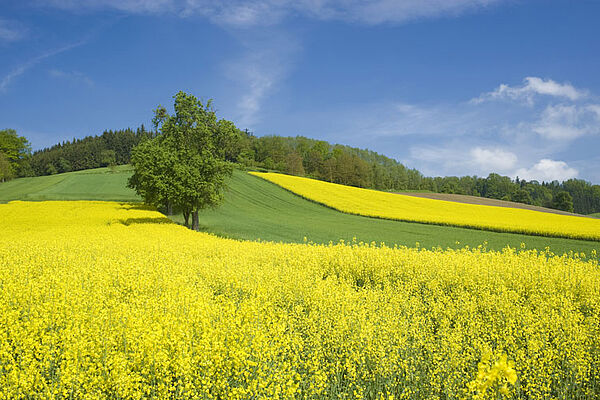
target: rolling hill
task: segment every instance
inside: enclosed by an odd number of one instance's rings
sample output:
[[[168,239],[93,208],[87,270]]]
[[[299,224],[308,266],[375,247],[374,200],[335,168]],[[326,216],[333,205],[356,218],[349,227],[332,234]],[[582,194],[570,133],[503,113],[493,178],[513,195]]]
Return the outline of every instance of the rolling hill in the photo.
[[[600,221],[584,216],[566,215],[523,209],[519,207],[501,207],[435,199],[379,191],[337,184],[308,178],[277,173],[251,173],[304,198],[348,214],[399,221],[478,229],[499,232],[505,232],[544,236],[600,241]]]
[[[487,248],[500,249],[508,245],[518,248],[524,242],[527,248],[549,249],[556,253],[572,251],[589,253],[593,248],[600,252],[600,243],[580,240],[540,237],[506,233],[490,232],[471,229],[385,220],[345,214],[304,199],[262,179],[240,171],[235,171],[230,181],[224,204],[216,209],[203,211],[200,216],[201,229],[206,232],[237,239],[278,241],[302,243],[305,239],[317,243],[336,242],[340,240],[352,241],[354,237],[358,241],[414,246],[418,242],[421,247],[429,248],[438,246],[460,248],[466,245],[473,247],[487,242]],[[120,167],[114,174],[105,168],[41,177],[19,179],[0,184],[0,203],[15,200],[97,200],[131,202],[140,200],[125,184],[131,173],[127,167]],[[182,222],[182,217],[177,215],[170,217],[177,222]]]
[[[562,215],[578,216],[580,217],[585,215],[549,208],[527,204],[490,198],[476,196],[456,194],[437,193],[427,192],[429,193],[417,192],[398,192],[398,194],[430,199],[449,201],[467,204],[492,206],[499,207],[523,209]]]
[[[114,173],[107,168],[93,169],[54,175],[35,177],[21,178],[6,182],[0,184],[0,203],[15,200],[41,201],[46,200],[93,200],[116,201],[139,201],[140,199],[133,190],[126,187],[128,178],[131,174],[129,166],[118,166]]]

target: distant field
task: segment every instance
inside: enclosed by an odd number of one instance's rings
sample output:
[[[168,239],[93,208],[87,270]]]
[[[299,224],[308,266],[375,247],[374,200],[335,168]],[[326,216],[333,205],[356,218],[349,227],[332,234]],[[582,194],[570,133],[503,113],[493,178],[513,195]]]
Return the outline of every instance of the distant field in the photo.
[[[222,236],[239,239],[302,243],[305,239],[317,243],[337,242],[341,239],[351,242],[355,236],[357,241],[404,245],[412,247],[418,242],[421,247],[461,248],[466,245],[474,247],[486,242],[489,249],[501,249],[508,245],[519,248],[522,242],[529,248],[543,249],[548,247],[555,253],[574,251],[589,254],[593,250],[600,252],[600,243],[596,242],[483,231],[463,228],[420,224],[369,218],[342,213],[304,199],[262,179],[240,171],[235,171],[225,196],[225,203],[217,209],[203,211],[200,216],[201,230]],[[12,200],[99,200],[140,201],[136,194],[124,186],[131,172],[126,168],[122,168],[116,173],[111,173],[106,169],[101,169],[49,176],[14,180],[0,185],[0,203]],[[177,222],[184,222],[181,215],[171,217]]]
[[[554,214],[576,216],[580,217],[584,215],[548,208],[514,202],[488,198],[457,194],[434,193],[430,192],[420,192],[408,191],[406,192],[398,192],[398,194],[418,197],[430,199],[457,202],[467,204],[484,205],[489,206],[513,208],[523,209],[550,213]]]
[[[47,200],[93,200],[116,201],[139,201],[139,198],[134,191],[126,187],[127,181],[131,173],[129,166],[119,166],[114,173],[107,168],[102,168],[40,177],[22,178],[0,184],[0,203],[16,200],[40,201]]]
[[[274,173],[253,173],[251,173],[307,199],[346,213],[393,220],[462,227],[502,232],[520,233],[533,235],[591,240],[600,241],[600,221],[592,218],[560,215],[521,209],[486,206],[436,200],[407,195],[403,195],[347,186],[306,178]]]
[[[594,213],[592,214],[587,215],[593,217],[597,218],[600,218],[600,213]]]

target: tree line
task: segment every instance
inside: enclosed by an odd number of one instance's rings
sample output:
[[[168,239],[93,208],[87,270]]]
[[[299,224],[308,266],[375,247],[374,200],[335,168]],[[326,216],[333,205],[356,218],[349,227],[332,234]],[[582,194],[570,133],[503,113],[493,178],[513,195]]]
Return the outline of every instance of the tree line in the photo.
[[[148,130],[142,125],[135,130],[130,129],[105,131],[100,136],[88,136],[81,139],[75,139],[57,144],[51,147],[36,151],[31,155],[30,164],[35,176],[60,173],[118,165],[130,164],[132,149],[140,143],[155,136],[156,132]]]
[[[395,160],[372,151],[337,144],[333,145],[325,141],[310,139],[302,136],[292,137],[271,136],[255,137],[246,132],[239,140],[237,158],[233,160],[247,167],[279,171],[294,175],[304,176],[341,184],[386,191],[428,191],[437,193],[460,194],[510,201],[586,214],[597,212],[600,208],[600,185],[594,185],[582,179],[571,179],[561,183],[557,181],[549,182],[528,181],[492,173],[485,177],[470,176],[426,177],[418,170],[408,168]]]
[[[387,191],[427,191],[439,193],[460,194],[505,200],[587,214],[600,211],[600,186],[578,179],[572,179],[562,182],[543,182],[514,179],[493,173],[485,177],[470,176],[426,177],[419,170],[408,168],[395,160],[372,151],[299,136],[293,137],[284,137],[273,135],[257,137],[250,132],[238,129],[231,121],[217,120],[209,104],[202,106],[205,113],[209,115],[227,131],[227,135],[217,135],[215,145],[219,150],[219,156],[225,161],[246,169],[277,171],[341,184]],[[45,175],[115,165],[132,163],[132,151],[135,147],[160,136],[159,125],[148,131],[143,125],[136,129],[106,131],[100,135],[67,141],[32,153],[27,139],[17,135],[14,130],[0,130],[0,181],[22,176]]]

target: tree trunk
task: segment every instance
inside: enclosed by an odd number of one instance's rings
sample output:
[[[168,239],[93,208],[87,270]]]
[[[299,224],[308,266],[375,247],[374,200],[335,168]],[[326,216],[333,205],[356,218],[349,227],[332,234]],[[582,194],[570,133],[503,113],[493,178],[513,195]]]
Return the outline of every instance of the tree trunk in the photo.
[[[199,222],[198,211],[196,210],[192,212],[192,230],[197,231],[199,231]]]
[[[166,214],[170,216],[171,215],[173,215],[173,207],[171,202],[169,201],[167,201],[166,204]]]
[[[185,226],[189,228],[190,227],[189,222],[190,212],[188,211],[183,211],[183,214],[185,222]]]

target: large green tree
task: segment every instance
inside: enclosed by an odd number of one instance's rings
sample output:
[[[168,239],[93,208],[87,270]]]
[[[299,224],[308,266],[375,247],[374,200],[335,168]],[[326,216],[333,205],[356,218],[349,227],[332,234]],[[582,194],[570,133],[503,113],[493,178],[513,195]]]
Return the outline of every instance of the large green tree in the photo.
[[[145,202],[157,206],[162,206],[169,210],[173,207],[183,212],[187,227],[189,225],[189,217],[193,218],[190,226],[195,230],[199,229],[198,211],[202,209],[219,205],[222,201],[226,178],[231,174],[232,165],[225,159],[228,155],[228,144],[235,139],[236,130],[230,122],[223,120],[218,121],[210,101],[205,105],[193,95],[180,92],[175,97],[174,112],[171,116],[164,107],[156,108],[153,122],[160,133],[157,137],[144,142],[135,148],[132,154],[132,162],[134,173],[129,182],[129,186],[133,188],[143,197]]]
[[[33,175],[29,161],[31,157],[31,146],[26,138],[17,134],[15,130],[11,129],[0,130],[0,152],[2,159],[2,180],[8,180],[15,176],[28,176]]]
[[[176,196],[177,189],[174,177],[174,171],[177,160],[176,154],[160,144],[158,138],[142,141],[140,144],[133,149],[131,159],[131,164],[134,168],[134,173],[129,180],[128,185],[136,190],[137,193],[143,198],[145,203],[159,207],[164,207],[167,214],[171,214],[173,202]]]

